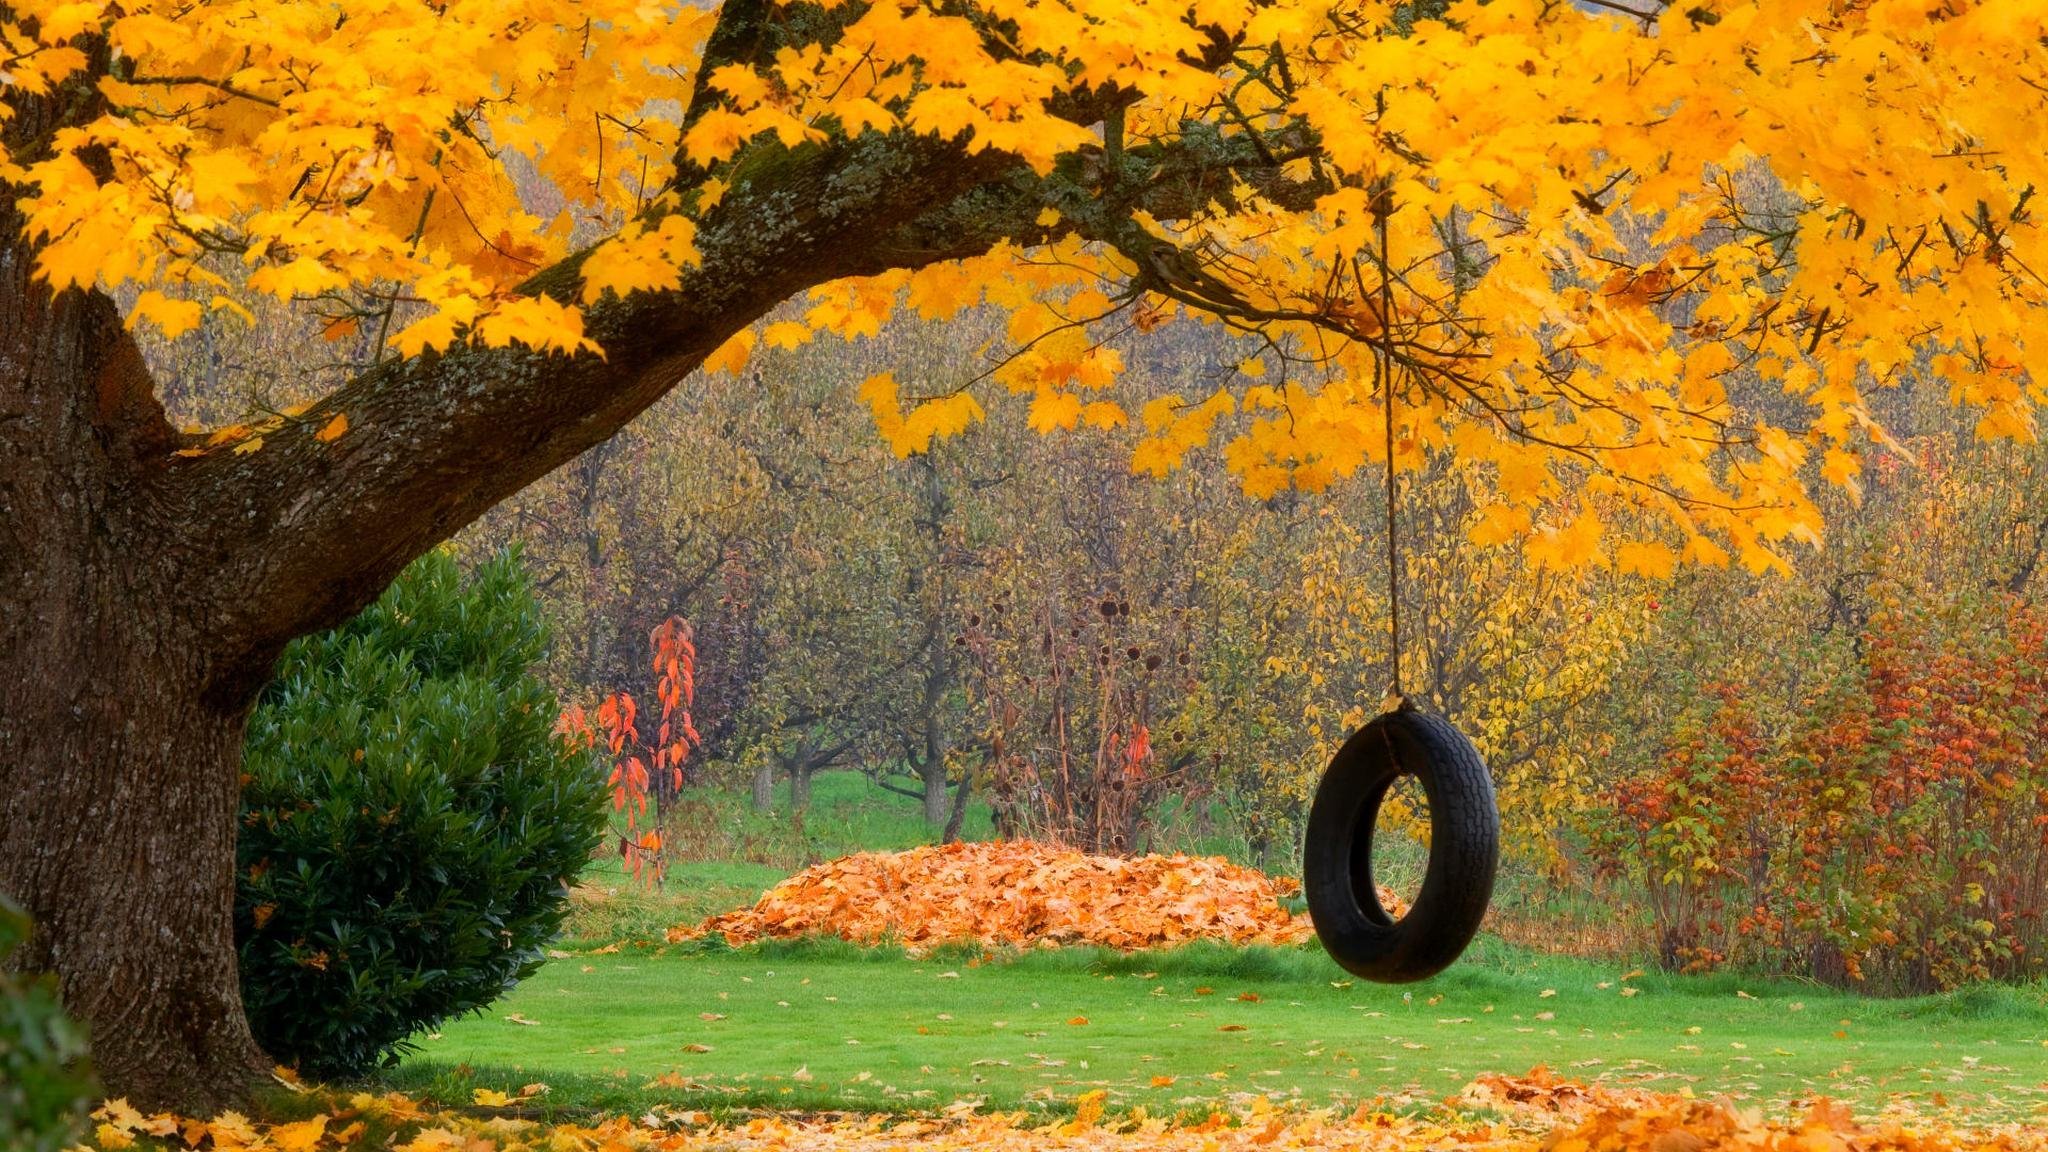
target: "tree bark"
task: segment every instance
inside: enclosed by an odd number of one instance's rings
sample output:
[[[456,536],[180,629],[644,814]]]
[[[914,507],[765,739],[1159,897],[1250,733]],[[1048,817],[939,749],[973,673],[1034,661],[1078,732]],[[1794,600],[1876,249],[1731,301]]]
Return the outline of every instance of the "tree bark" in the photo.
[[[55,973],[65,1007],[86,1026],[103,1083],[146,1104],[227,1099],[267,1066],[243,1019],[232,921],[234,850],[241,744],[249,700],[209,698],[203,688],[217,672],[204,638],[208,606],[190,601],[186,576],[205,557],[192,550],[183,530],[189,510],[138,462],[167,452],[171,439],[138,354],[111,300],[73,290],[56,299],[31,278],[25,252],[0,247],[0,886],[35,918],[31,942],[12,963]]]
[[[799,755],[788,762],[787,771],[790,781],[791,812],[799,819],[808,812],[811,801],[811,783],[815,769],[812,761],[808,755]]]
[[[754,770],[751,785],[753,810],[758,813],[766,813],[772,810],[773,804],[774,776],[772,768],[769,764],[763,763]]]
[[[924,763],[921,769],[923,788],[922,804],[924,820],[928,827],[943,828],[948,814],[947,767],[943,757]]]
[[[954,791],[950,813],[946,821],[940,840],[940,844],[949,844],[959,841],[962,834],[968,802],[972,792],[973,772],[969,770],[964,772]]]

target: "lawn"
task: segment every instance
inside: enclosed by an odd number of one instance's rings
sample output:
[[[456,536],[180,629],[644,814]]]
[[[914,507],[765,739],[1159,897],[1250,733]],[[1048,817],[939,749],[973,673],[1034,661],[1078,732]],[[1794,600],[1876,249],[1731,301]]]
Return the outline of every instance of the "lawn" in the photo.
[[[1977,1122],[2048,1118],[2048,989],[1982,988],[1944,997],[1878,1001],[1788,982],[1641,973],[1534,954],[1483,938],[1464,962],[1437,979],[1400,989],[1349,981],[1316,950],[1193,948],[1128,956],[1078,949],[982,959],[965,953],[917,959],[825,941],[693,954],[681,948],[632,948],[560,957],[482,1016],[449,1024],[388,1078],[398,1087],[460,1102],[476,1087],[511,1089],[540,1080],[560,1106],[640,1107],[655,1098],[696,1107],[924,1110],[968,1099],[989,1108],[1061,1107],[1089,1089],[1106,1089],[1110,1107],[1186,1113],[1260,1096],[1312,1106],[1378,1099],[1401,1107],[1442,1099],[1484,1072],[1519,1072],[1541,1064],[1582,1080],[1743,1097],[1769,1107],[1820,1094],[1853,1102],[1865,1114],[1896,1105]]]

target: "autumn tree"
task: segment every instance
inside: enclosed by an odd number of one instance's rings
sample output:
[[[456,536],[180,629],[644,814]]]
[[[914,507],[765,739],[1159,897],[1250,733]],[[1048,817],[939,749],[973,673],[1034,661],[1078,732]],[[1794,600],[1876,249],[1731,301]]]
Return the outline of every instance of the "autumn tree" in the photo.
[[[806,327],[869,334],[898,306],[939,320],[981,302],[1008,313],[1001,385],[1030,393],[1033,426],[1118,425],[1127,413],[1092,393],[1117,374],[1116,350],[1174,312],[1208,313],[1284,358],[1286,372],[1147,402],[1134,467],[1163,472],[1214,438],[1251,492],[1319,491],[1379,458],[1389,414],[1399,467],[1448,451],[1491,482],[1506,512],[1572,485],[1594,498],[1524,531],[1563,559],[1663,569],[1681,557],[1770,568],[1820,529],[1806,466],[1851,482],[1871,384],[1938,371],[1991,435],[2029,435],[2040,394],[2038,328],[2044,11],[2035,5],[1922,0],[1612,3],[1593,13],[1538,0],[1455,3],[1436,21],[1378,0],[771,3],[668,10],[619,0],[416,2],[14,0],[6,5],[0,303],[0,883],[38,919],[35,939],[11,963],[54,971],[112,1089],[146,1102],[233,1097],[262,1063],[237,999],[230,914],[238,755],[251,702],[289,639],[346,618],[422,551],[613,432],[696,371],[742,361],[755,319],[810,289]],[[377,359],[308,406],[213,430],[172,428],[132,329],[234,324],[237,287],[367,335]],[[907,454],[979,417],[974,379],[904,380],[880,374],[864,390],[884,437]],[[1807,401],[1788,418],[1760,421],[1737,385],[1752,378]],[[516,168],[558,189],[562,210],[544,218],[517,197]],[[1634,541],[1613,540],[1604,500],[1644,511]],[[1616,220],[1654,221],[1650,252],[1617,241]]]

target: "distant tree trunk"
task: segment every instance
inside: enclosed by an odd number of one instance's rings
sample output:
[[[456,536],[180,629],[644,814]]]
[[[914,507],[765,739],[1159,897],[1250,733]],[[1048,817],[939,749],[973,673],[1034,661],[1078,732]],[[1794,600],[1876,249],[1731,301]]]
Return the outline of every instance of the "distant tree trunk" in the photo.
[[[946,844],[957,842],[961,836],[964,824],[964,819],[972,787],[973,773],[967,770],[962,776],[954,791],[950,814],[947,818],[940,842]]]
[[[948,754],[951,746],[946,733],[945,701],[954,676],[950,654],[934,628],[930,641],[921,699],[921,748],[912,751],[910,759],[922,785],[922,811],[927,826],[935,829],[944,827],[948,816]]]
[[[924,751],[915,764],[922,787],[922,807],[924,819],[929,828],[943,828],[948,816],[948,745],[940,718],[934,710],[928,710],[925,718]]]
[[[774,773],[773,766],[767,763],[763,763],[755,769],[752,778],[752,809],[759,814],[772,811],[774,794]]]
[[[937,828],[945,825],[949,816],[947,768],[943,757],[927,763],[921,770],[923,789],[922,805],[924,820],[928,826]]]
[[[811,801],[811,792],[812,770],[806,763],[793,764],[790,775],[791,783],[791,808],[794,813],[808,813]]]
[[[811,809],[811,773],[817,772],[817,746],[808,731],[797,743],[797,751],[782,757],[782,775],[788,776],[788,809],[796,816],[802,816]]]

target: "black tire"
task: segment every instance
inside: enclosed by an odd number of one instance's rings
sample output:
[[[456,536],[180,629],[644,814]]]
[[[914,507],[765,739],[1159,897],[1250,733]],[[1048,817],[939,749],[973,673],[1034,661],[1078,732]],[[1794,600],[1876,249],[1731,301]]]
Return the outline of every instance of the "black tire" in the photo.
[[[1456,960],[1477,932],[1490,900],[1498,862],[1499,824],[1490,774],[1473,744],[1443,717],[1405,708],[1379,716],[1352,735],[1334,756],[1316,792],[1307,824],[1303,874],[1304,894],[1319,940],[1337,963],[1360,978],[1383,983],[1408,983],[1435,975]],[[1432,823],[1426,878],[1412,907],[1396,922],[1378,899],[1371,866],[1374,826],[1387,789],[1401,776],[1412,773],[1421,779]]]

